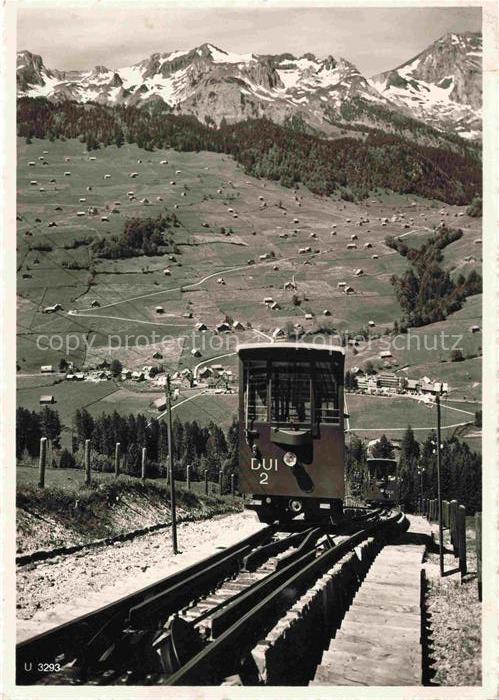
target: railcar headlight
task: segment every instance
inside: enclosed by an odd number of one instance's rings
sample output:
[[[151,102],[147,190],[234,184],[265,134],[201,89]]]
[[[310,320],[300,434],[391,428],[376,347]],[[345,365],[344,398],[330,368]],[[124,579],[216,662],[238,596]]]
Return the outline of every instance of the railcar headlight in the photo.
[[[283,460],[286,465],[286,466],[291,467],[290,468],[295,466],[297,462],[297,455],[292,452],[286,452],[283,457]]]

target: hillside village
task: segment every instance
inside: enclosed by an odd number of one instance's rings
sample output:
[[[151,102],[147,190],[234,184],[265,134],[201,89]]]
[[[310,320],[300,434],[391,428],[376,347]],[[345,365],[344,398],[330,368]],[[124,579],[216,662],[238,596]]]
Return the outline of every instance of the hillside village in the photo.
[[[102,151],[94,155],[69,142],[48,144],[40,158],[21,157],[18,226],[20,291],[18,372],[20,376],[20,402],[25,391],[32,405],[56,404],[63,412],[75,403],[79,386],[101,386],[90,408],[97,413],[132,404],[154,416],[163,411],[163,374],[169,371],[180,412],[197,404],[208,417],[213,410],[201,398],[209,396],[213,406],[227,394],[220,405],[226,425],[237,406],[229,394],[236,392],[237,370],[233,357],[238,343],[285,340],[291,337],[313,342],[322,335],[337,343],[345,333],[359,340],[348,340],[347,369],[361,368],[368,354],[368,337],[379,366],[375,377],[355,371],[355,394],[431,397],[436,380],[456,396],[477,394],[435,366],[409,372],[407,382],[401,369],[391,375],[391,367],[411,367],[412,360],[380,343],[395,332],[394,321],[400,314],[390,283],[390,275],[403,272],[406,262],[384,242],[387,236],[413,244],[453,225],[465,231],[461,241],[449,246],[451,264],[468,275],[480,266],[480,220],[469,216],[466,207],[379,192],[360,203],[316,197],[302,187],[284,188],[271,182],[245,176],[233,162],[220,155],[182,154],[172,150],[150,154],[134,146],[110,147],[110,162]],[[95,340],[84,355],[76,350],[63,357],[68,367],[58,367],[64,352],[37,353],[23,327],[92,333]],[[158,327],[179,341],[165,346],[152,340],[133,349],[107,349],[102,341],[110,333],[149,333]],[[37,375],[53,375],[54,381],[33,394]],[[35,143],[19,145],[23,153],[36,153],[40,146]],[[469,336],[481,335],[478,315]],[[478,354],[475,340],[468,351],[470,358]],[[114,360],[120,363],[119,373],[110,369]],[[35,181],[29,175],[40,169]],[[471,382],[477,373],[470,367]]]

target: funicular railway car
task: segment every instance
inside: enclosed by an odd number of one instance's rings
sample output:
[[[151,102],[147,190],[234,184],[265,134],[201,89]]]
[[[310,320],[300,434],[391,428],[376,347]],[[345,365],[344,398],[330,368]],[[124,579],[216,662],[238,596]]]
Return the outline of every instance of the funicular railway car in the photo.
[[[398,462],[396,459],[371,457],[367,459],[367,464],[370,480],[366,499],[367,505],[380,506],[394,506],[398,501],[399,496],[398,489],[397,468]]]
[[[286,521],[301,515],[309,522],[328,523],[341,517],[344,497],[344,420],[343,401],[344,349],[336,346],[319,346],[309,343],[280,342],[243,345],[238,347],[240,389],[239,398],[240,433],[239,438],[239,468],[241,489],[248,497],[247,506],[255,511],[262,522]]]

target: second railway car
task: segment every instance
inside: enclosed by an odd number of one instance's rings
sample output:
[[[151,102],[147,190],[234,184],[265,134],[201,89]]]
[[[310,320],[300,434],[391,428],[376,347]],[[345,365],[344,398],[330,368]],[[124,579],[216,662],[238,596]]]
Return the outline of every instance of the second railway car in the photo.
[[[283,342],[272,344],[253,344],[239,346],[239,415],[240,419],[239,454],[240,485],[243,492],[249,496],[248,506],[256,511],[261,521],[268,522],[289,520],[301,514],[309,522],[329,522],[341,517],[344,494],[344,420],[343,401],[344,349],[336,346],[320,346],[304,343]]]
[[[367,505],[384,506],[394,506],[398,501],[398,490],[397,467],[398,463],[396,459],[371,457],[367,459],[367,465],[369,472],[369,483],[368,492],[366,498]]]

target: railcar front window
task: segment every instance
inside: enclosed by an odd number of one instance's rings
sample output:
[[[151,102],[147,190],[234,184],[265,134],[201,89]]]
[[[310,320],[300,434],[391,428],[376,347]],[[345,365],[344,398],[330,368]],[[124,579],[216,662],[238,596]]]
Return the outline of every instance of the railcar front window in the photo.
[[[338,385],[330,364],[326,362],[317,362],[315,369],[314,394],[315,414],[317,422],[322,423],[339,423],[340,413],[338,403]]]
[[[273,362],[271,373],[271,421],[279,423],[303,423],[311,421],[311,374],[310,363],[301,363]]]
[[[244,383],[245,393],[245,403],[247,420],[254,421],[267,421],[267,363],[264,361],[254,361],[248,363],[245,368],[245,379]]]

